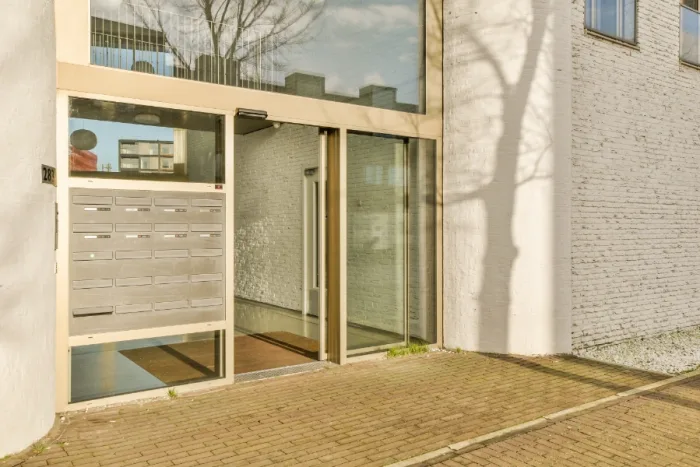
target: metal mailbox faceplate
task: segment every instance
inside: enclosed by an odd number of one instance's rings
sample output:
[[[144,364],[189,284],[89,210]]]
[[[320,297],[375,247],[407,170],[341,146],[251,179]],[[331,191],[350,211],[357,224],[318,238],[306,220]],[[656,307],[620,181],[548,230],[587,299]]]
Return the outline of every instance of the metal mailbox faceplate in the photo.
[[[225,227],[225,194],[218,193],[141,191],[74,188],[70,190],[70,259],[69,280],[70,336],[225,320],[225,254],[226,250]]]

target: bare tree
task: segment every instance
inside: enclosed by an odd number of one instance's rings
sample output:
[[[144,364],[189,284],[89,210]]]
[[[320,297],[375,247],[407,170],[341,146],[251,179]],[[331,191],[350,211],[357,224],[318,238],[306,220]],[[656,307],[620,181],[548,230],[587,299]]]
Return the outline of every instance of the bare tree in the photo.
[[[232,67],[236,79],[245,79],[261,72],[261,68],[268,67],[268,73],[280,68],[282,52],[311,40],[313,33],[313,26],[323,11],[324,0],[135,0],[134,3],[124,2],[134,16],[135,21],[150,29],[158,30],[164,48],[174,56],[177,68],[192,73],[198,65],[197,61],[204,57],[211,61],[206,65],[213,69]]]

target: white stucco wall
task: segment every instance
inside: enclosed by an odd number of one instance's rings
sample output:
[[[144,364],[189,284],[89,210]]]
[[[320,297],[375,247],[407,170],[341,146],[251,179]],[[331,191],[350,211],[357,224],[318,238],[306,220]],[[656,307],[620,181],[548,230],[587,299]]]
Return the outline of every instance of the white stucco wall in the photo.
[[[0,456],[23,449],[44,435],[53,425],[55,408],[55,332],[54,217],[55,187],[41,183],[41,164],[55,166],[55,53],[53,0],[3,0],[0,22],[0,139],[2,143],[0,181]]]
[[[571,350],[570,223],[571,85],[570,2],[555,0],[444,0],[444,100],[445,104],[444,141],[444,345],[472,350],[529,354],[546,354]]]
[[[584,0],[574,0],[571,21],[573,48],[573,143],[572,157],[573,345],[578,348],[649,335],[700,324],[700,230],[700,178],[700,133],[698,129],[698,110],[700,106],[700,70],[679,64],[679,2],[638,2],[638,50],[584,34]]]

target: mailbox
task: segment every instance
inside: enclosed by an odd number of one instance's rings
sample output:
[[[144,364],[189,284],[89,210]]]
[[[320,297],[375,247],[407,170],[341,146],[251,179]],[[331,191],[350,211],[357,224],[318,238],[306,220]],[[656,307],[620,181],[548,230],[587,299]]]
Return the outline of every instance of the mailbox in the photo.
[[[70,332],[71,336],[225,320],[225,196],[221,193],[167,192],[75,188],[70,190],[70,318]]]

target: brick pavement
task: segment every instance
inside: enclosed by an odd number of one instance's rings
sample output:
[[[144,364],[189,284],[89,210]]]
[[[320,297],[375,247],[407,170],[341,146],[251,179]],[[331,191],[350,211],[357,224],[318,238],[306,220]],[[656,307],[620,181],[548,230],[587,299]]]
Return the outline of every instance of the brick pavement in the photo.
[[[443,447],[448,444],[487,433],[662,379],[660,376],[567,357],[528,358],[462,353],[435,352],[430,354],[335,367],[316,372],[230,386],[213,392],[145,403],[124,405],[86,413],[72,413],[53,431],[61,437],[45,440],[43,453],[28,453],[0,462],[0,466],[129,466],[133,467],[250,465],[346,465],[379,466],[408,458]]]
[[[477,449],[436,464],[426,463],[442,467],[485,466],[553,466],[570,467],[593,466],[700,466],[700,377],[695,377],[680,384],[604,407],[586,412],[572,418]]]

